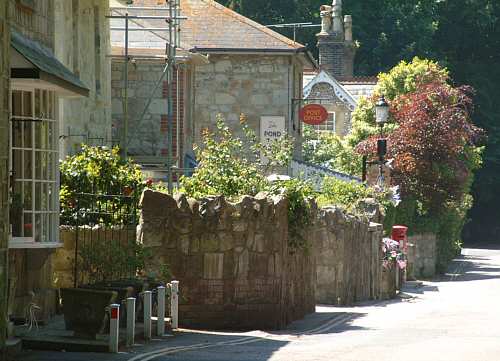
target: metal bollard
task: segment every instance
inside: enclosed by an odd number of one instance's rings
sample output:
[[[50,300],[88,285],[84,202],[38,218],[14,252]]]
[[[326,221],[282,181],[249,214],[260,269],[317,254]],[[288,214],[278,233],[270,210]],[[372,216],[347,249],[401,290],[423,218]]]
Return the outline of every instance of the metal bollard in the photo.
[[[118,353],[119,339],[119,316],[120,304],[111,304],[110,307],[110,329],[109,348],[110,353]]]
[[[144,311],[144,336],[145,340],[151,340],[151,330],[152,302],[152,292],[150,291],[146,291],[143,293],[144,301],[143,299]]]
[[[171,315],[172,329],[177,329],[178,327],[178,301],[179,285],[179,281],[172,281],[171,284]]]
[[[158,304],[157,309],[157,335],[161,337],[162,336],[164,335],[165,331],[165,308],[166,288],[163,286],[159,286],[157,289],[157,300]]]
[[[127,298],[126,302],[127,312],[127,333],[126,344],[130,347],[134,345],[135,333],[135,309],[136,299],[132,297],[131,298]]]

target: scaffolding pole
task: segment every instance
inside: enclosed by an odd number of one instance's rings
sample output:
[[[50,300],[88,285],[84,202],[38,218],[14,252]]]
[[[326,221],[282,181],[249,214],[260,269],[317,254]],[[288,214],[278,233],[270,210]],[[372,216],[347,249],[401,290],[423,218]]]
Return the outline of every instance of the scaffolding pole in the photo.
[[[180,15],[180,11],[179,0],[165,0],[167,7],[136,7],[132,6],[122,7],[115,7],[111,10],[126,10],[125,15],[110,15],[106,18],[113,19],[125,19],[125,27],[109,27],[114,31],[125,31],[125,36],[124,73],[123,110],[122,155],[127,158],[128,154],[129,136],[128,91],[128,67],[130,59],[129,54],[129,31],[161,31],[168,32],[168,43],[166,47],[166,65],[149,98],[144,109],[139,118],[139,123],[143,120],[151,103],[153,96],[165,77],[167,78],[168,85],[167,108],[168,127],[167,138],[167,164],[168,177],[167,181],[169,193],[173,193],[173,176],[172,172],[173,164],[173,125],[174,121],[173,102],[173,91],[174,71],[177,71],[176,59],[177,49],[180,45],[180,20],[184,20],[188,18]],[[164,20],[168,23],[168,27],[164,28],[156,27],[129,27],[129,20],[148,20],[146,19]],[[144,10],[167,11],[168,15],[161,16],[157,15],[132,15],[128,12],[134,10]],[[177,94],[179,91],[179,86],[177,86]],[[179,134],[176,139],[179,140]]]

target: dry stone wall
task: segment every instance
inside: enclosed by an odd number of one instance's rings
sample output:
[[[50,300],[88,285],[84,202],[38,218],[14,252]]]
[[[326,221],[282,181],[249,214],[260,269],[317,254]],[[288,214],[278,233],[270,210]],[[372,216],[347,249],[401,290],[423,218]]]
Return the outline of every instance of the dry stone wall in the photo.
[[[182,325],[194,327],[252,329],[277,329],[315,310],[315,265],[313,256],[305,251],[292,251],[288,245],[287,200],[282,198],[246,197],[236,204],[229,203],[221,196],[198,201],[181,196],[174,198],[161,193],[145,191],[142,201],[142,217],[139,235],[140,239],[151,252],[152,256],[148,263],[149,272],[155,272],[163,264],[169,264],[174,277],[181,282],[180,320]]]
[[[314,226],[312,235],[317,265],[317,302],[327,304],[348,305],[354,302],[381,298],[382,267],[381,262],[381,242],[383,231],[381,224],[371,223],[365,219],[346,214],[339,209],[331,207],[320,210]]]
[[[294,250],[289,247],[288,218],[288,201],[282,198],[244,197],[239,203],[229,203],[222,196],[199,200],[189,199],[182,195],[174,197],[148,190],[143,194],[141,222],[138,233],[139,239],[150,251],[151,256],[147,263],[148,273],[158,272],[162,265],[169,265],[175,278],[181,281],[180,321],[183,325],[208,328],[267,329],[280,328],[314,310],[316,302],[331,304],[350,304],[356,301],[385,298],[395,294],[395,284],[385,281],[381,261],[382,226],[350,215],[334,207],[316,210],[311,227],[302,231],[310,246],[307,250]]]

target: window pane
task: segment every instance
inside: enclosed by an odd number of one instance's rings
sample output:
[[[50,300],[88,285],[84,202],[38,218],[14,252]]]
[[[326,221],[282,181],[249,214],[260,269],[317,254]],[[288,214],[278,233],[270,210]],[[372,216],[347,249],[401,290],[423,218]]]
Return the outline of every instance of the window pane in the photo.
[[[48,188],[46,183],[42,183],[41,186],[41,202],[42,210],[45,211],[49,209],[49,205]]]
[[[46,180],[47,180],[48,168],[48,154],[44,152],[40,152],[41,154],[41,168],[42,172],[41,179]]]
[[[48,125],[48,139],[49,145],[48,149],[54,150],[56,149],[55,145],[57,144],[56,141],[56,136],[55,132],[56,122],[49,122]]]
[[[46,119],[47,117],[48,119],[48,109],[47,105],[48,97],[48,91],[46,90],[42,90],[42,97],[41,101],[42,107],[41,111],[42,113],[42,118]]]
[[[48,118],[51,119],[55,119],[55,96],[53,91],[50,91],[49,93],[48,106]]]
[[[39,89],[35,89],[35,117],[40,118],[41,118],[41,98],[40,91]]]
[[[32,214],[30,213],[24,213],[24,237],[33,237],[33,229]]]
[[[16,90],[12,91],[12,116],[22,116],[22,92],[20,91]]]
[[[55,188],[55,184],[50,183],[47,185],[48,189],[48,205],[47,209],[51,211],[55,211],[55,203],[54,199],[56,195]]]
[[[31,182],[23,182],[24,186],[24,190],[23,194],[24,194],[23,203],[24,205],[23,206],[24,210],[32,210],[32,191],[33,183]]]
[[[44,214],[42,215],[43,223],[43,234],[42,241],[47,242],[45,241],[50,241],[50,219],[49,214]]]
[[[37,151],[35,153],[35,179],[39,180],[42,179],[42,163],[41,152]]]
[[[30,92],[23,92],[23,116],[27,117],[31,117],[33,116],[32,101],[32,93]]]
[[[41,127],[41,149],[50,149],[49,146],[49,135],[48,127],[49,129],[48,122],[42,122]]]
[[[41,237],[42,219],[41,214],[35,214],[34,230],[35,240],[36,242],[40,242],[41,241]]]
[[[26,148],[31,148],[32,146],[32,139],[33,137],[32,132],[32,128],[33,122],[31,122],[27,121],[29,122],[22,122],[23,129],[24,133],[24,143],[23,147]]]
[[[22,182],[14,182],[13,189],[12,199],[10,207],[10,222],[12,226],[12,235],[15,237],[21,237],[22,235],[22,186]]]
[[[33,171],[32,162],[33,151],[24,151],[24,170],[23,179],[31,179],[33,178],[33,174],[32,169]]]
[[[42,191],[42,185],[40,182],[36,182],[38,183],[35,183],[35,209],[36,211],[40,211],[42,207],[41,201]]]
[[[13,178],[16,179],[20,179],[23,177],[22,170],[22,150],[13,150],[12,153],[12,164]]]
[[[18,147],[18,148],[22,147],[22,130],[23,122],[19,121],[12,121],[12,146],[14,147]]]

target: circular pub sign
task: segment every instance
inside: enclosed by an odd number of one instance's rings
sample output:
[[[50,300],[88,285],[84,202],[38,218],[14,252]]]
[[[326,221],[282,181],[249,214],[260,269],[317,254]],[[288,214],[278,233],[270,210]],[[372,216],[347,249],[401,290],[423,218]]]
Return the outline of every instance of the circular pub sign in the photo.
[[[326,109],[322,106],[318,104],[309,104],[300,109],[299,116],[301,121],[307,124],[312,125],[317,125],[321,124],[326,121],[328,117],[328,113]]]

